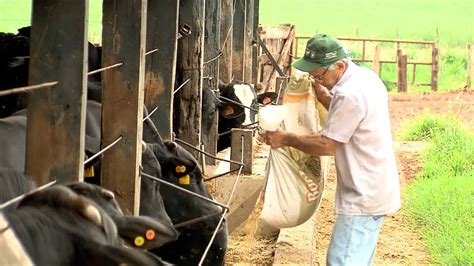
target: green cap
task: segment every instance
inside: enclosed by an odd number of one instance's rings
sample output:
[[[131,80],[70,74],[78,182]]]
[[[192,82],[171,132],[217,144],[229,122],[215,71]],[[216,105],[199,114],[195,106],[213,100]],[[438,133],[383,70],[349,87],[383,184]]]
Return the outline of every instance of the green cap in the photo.
[[[297,69],[304,72],[310,72],[322,67],[326,67],[339,60],[348,57],[349,55],[343,47],[339,40],[336,39],[336,38],[326,34],[317,34],[308,40],[303,58],[301,58],[293,63],[292,65]]]

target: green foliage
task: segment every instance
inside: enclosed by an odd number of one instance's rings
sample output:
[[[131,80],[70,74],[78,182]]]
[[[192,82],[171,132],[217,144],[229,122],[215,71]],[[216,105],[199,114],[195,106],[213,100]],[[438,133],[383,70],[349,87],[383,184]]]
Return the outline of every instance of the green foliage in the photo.
[[[420,229],[431,255],[435,263],[445,264],[466,265],[474,263],[474,212],[474,135],[455,118],[446,116],[438,117],[426,113],[405,126],[405,140],[428,140],[432,143],[423,155],[424,163],[418,179],[408,186],[406,193],[407,209],[416,226]]]
[[[406,141],[424,141],[432,139],[436,135],[449,130],[453,130],[459,126],[458,120],[451,116],[447,115],[440,116],[436,116],[430,113],[428,109],[424,111],[423,115],[415,117],[412,121],[404,121],[402,124],[402,139]]]

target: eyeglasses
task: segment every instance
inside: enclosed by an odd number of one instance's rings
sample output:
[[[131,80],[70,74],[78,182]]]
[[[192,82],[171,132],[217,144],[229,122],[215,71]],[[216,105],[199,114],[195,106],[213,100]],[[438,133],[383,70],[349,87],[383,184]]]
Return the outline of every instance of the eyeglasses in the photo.
[[[324,71],[321,75],[313,76],[312,76],[315,80],[320,81],[322,80],[327,71],[328,71],[329,67],[326,67]]]

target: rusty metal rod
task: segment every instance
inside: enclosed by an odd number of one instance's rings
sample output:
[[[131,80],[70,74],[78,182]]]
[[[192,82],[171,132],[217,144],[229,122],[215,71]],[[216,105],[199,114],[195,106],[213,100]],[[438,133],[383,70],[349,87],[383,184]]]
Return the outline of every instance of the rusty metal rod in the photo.
[[[174,94],[179,91],[182,87],[190,81],[190,78],[189,78],[184,82],[182,82],[184,83],[180,85],[177,89],[173,91],[173,95]]]
[[[240,169],[233,169],[235,170],[231,170],[227,172],[219,174],[215,176],[204,179],[202,180],[205,182],[210,181],[217,178],[221,177],[234,172],[238,171]]]
[[[0,210],[5,208],[10,205],[23,199],[27,196],[35,192],[39,191],[52,185],[56,183],[56,180],[54,180],[50,182],[33,190],[21,195],[10,200],[0,205]]]
[[[148,55],[154,53],[158,51],[158,48],[154,49],[151,50],[146,52],[145,55]]]
[[[84,160],[84,165],[88,163],[94,159],[99,156],[112,147],[120,141],[123,137],[124,136],[121,136],[118,138],[113,142],[95,154],[89,158],[85,161]]]
[[[4,96],[17,93],[27,92],[38,89],[43,88],[47,88],[55,86],[59,84],[59,82],[57,81],[54,81],[50,82],[42,83],[40,84],[27,86],[10,89],[8,90],[0,91],[0,96]]]
[[[256,112],[258,112],[258,109],[257,109],[243,105],[243,104],[236,101],[230,99],[223,96],[219,96],[220,99],[223,99],[232,103],[236,104],[240,106]]]
[[[180,139],[176,138],[174,138],[174,141],[178,142],[187,146],[203,154],[207,155],[207,156],[217,160],[223,161],[240,165],[242,164],[243,165],[242,163],[236,161],[230,160],[225,159],[214,156],[206,152],[201,150],[186,142]]]
[[[107,70],[118,67],[124,64],[125,63],[121,62],[119,63],[118,63],[108,66],[94,70],[87,73],[87,75],[91,75]]]
[[[166,185],[174,188],[181,191],[192,195],[203,200],[213,204],[221,207],[225,209],[228,209],[228,206],[212,200],[194,192],[187,190],[176,185],[167,181],[158,178],[143,172],[140,174],[146,177],[159,182]]]
[[[221,214],[223,212],[218,212],[211,214],[199,217],[199,218],[192,219],[172,226],[176,229],[186,226],[191,225],[196,223],[207,219],[214,216]]]

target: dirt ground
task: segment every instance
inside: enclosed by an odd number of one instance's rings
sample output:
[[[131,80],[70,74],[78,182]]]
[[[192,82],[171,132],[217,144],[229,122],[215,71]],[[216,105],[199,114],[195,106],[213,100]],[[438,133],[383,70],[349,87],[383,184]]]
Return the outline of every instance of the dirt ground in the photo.
[[[407,184],[416,177],[422,163],[419,157],[420,152],[427,147],[427,143],[419,142],[402,142],[397,140],[401,123],[405,120],[410,120],[415,116],[423,113],[424,109],[429,109],[431,113],[436,114],[451,113],[460,118],[469,127],[474,130],[473,118],[474,114],[474,92],[459,91],[461,92],[410,94],[400,94],[390,95],[389,105],[397,162],[402,190],[406,188]],[[402,209],[394,214],[387,217],[381,231],[374,263],[376,265],[397,265],[429,264],[429,259],[426,250],[422,243],[422,239],[417,230],[409,223],[404,207],[404,200],[402,197]],[[332,163],[322,202],[317,214],[315,227],[317,247],[316,251],[317,264],[326,265],[326,250],[328,246],[335,217],[333,210],[334,206],[335,174],[334,163]],[[255,241],[241,235],[232,235],[229,240],[229,250],[226,264],[271,264],[271,257],[274,253],[275,243],[271,241]]]

